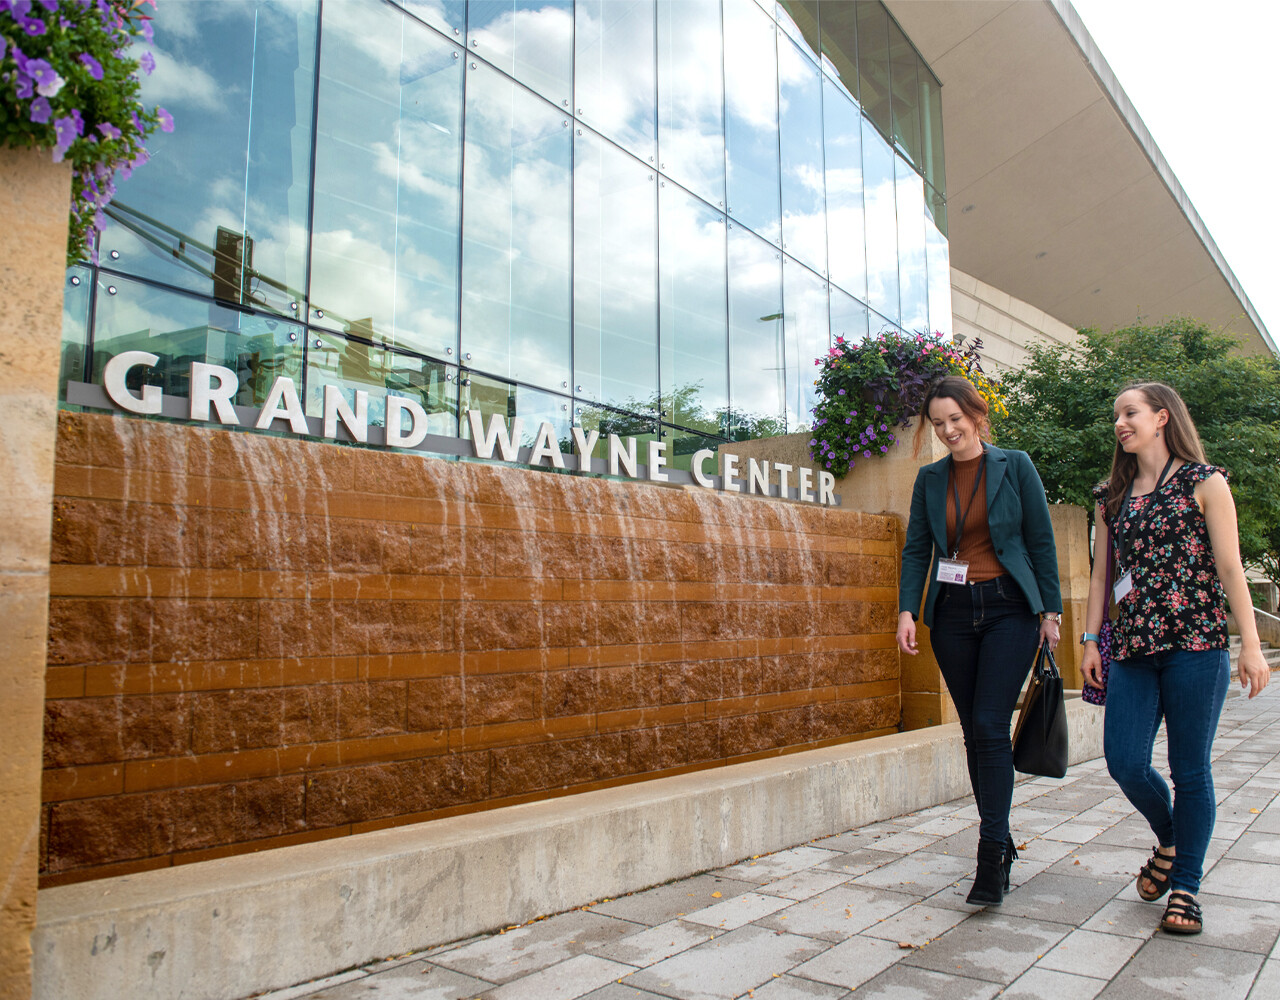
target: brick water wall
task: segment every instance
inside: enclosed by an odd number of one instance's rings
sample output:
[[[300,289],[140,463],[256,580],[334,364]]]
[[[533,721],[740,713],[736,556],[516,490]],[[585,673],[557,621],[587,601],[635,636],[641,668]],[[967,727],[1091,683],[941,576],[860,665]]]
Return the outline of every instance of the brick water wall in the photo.
[[[687,489],[605,480],[102,415],[60,414],[52,555],[41,867],[43,884],[52,885],[341,835],[891,732],[900,714],[899,667],[895,646],[897,522],[892,518]]]

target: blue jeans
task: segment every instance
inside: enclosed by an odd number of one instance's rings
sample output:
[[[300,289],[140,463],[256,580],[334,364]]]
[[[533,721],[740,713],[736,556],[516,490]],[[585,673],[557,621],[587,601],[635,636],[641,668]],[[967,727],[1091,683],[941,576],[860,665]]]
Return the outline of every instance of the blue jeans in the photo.
[[[964,737],[968,769],[980,818],[979,838],[1004,844],[1008,836],[1014,775],[1010,728],[1014,709],[1038,645],[1038,620],[1015,581],[1008,575],[979,584],[946,584],[935,610],[930,642],[958,714]]]
[[[1195,893],[1199,891],[1204,858],[1213,829],[1216,811],[1210,752],[1229,682],[1229,658],[1227,650],[1192,651],[1172,650],[1112,662],[1107,685],[1104,730],[1104,750],[1109,772],[1134,807],[1145,817],[1161,846],[1177,848],[1170,876],[1171,889]],[[1151,764],[1153,746],[1162,718],[1166,721],[1169,766],[1176,793],[1172,797],[1168,785]]]

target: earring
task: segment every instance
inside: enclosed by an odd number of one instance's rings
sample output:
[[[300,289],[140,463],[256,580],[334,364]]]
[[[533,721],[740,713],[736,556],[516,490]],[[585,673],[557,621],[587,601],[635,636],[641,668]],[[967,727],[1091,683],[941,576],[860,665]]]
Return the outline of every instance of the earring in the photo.
[[[1161,432],[1158,428],[1154,436],[1158,439],[1161,435]]]

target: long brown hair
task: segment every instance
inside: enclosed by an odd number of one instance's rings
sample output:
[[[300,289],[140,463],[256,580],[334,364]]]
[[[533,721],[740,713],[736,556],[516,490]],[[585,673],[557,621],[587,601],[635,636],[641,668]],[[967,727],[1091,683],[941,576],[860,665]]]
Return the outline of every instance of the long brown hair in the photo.
[[[965,415],[976,424],[980,438],[989,441],[991,437],[988,417],[989,405],[970,380],[960,376],[945,376],[930,386],[922,403],[918,422],[913,441],[913,456],[918,455],[926,432],[926,427],[932,428],[929,410],[930,405],[936,398],[953,399]]]
[[[1177,392],[1167,384],[1156,382],[1140,382],[1126,385],[1116,397],[1130,391],[1138,391],[1149,406],[1156,412],[1164,409],[1168,414],[1168,420],[1163,429],[1164,440],[1170,454],[1183,462],[1205,463],[1206,459],[1201,439],[1185,404]],[[1113,520],[1118,514],[1125,496],[1137,473],[1138,463],[1135,455],[1125,452],[1117,439],[1115,447],[1111,472],[1107,485],[1107,497],[1104,509],[1108,520]]]

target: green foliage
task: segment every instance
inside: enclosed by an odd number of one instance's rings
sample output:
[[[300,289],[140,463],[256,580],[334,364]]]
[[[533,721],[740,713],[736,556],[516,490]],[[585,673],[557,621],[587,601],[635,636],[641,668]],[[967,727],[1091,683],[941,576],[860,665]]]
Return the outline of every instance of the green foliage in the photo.
[[[1113,400],[1128,382],[1161,381],[1173,386],[1184,399],[1201,436],[1209,462],[1226,467],[1238,511],[1241,549],[1245,564],[1260,568],[1271,580],[1280,582],[1280,360],[1274,356],[1244,357],[1228,353],[1236,342],[1191,319],[1177,319],[1154,327],[1134,326],[1107,334],[1083,330],[1084,344],[1071,349],[1037,346],[1025,368],[1006,374],[1002,384],[1008,394],[1008,414],[996,427],[999,444],[1030,453],[1044,482],[1050,501],[1083,505],[1092,512],[1091,488],[1108,476],[1115,447],[1112,419]]]

